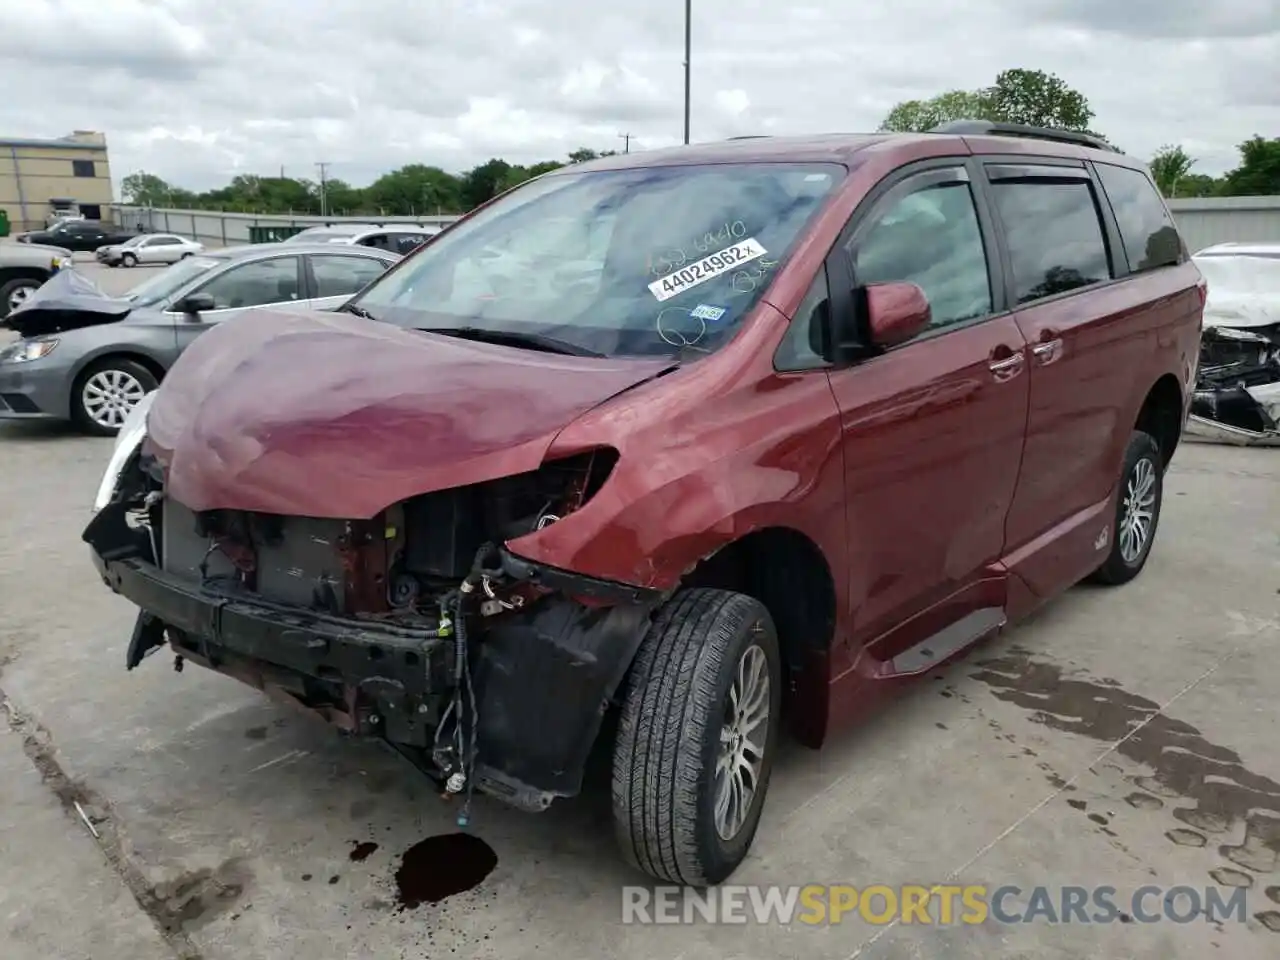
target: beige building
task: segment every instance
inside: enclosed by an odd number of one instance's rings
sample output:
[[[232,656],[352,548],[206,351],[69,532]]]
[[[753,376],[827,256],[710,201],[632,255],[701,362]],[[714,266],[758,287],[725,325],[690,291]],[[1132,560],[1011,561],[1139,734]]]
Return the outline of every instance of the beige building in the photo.
[[[108,219],[114,199],[105,134],[88,131],[77,131],[70,135],[56,139],[0,139],[0,209],[7,215],[11,233],[42,228],[57,211],[79,212],[87,219]]]

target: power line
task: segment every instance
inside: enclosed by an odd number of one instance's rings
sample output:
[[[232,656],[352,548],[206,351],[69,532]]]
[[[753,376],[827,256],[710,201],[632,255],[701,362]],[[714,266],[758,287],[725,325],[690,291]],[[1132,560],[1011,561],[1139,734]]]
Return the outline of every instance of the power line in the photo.
[[[326,216],[328,212],[327,207],[327,169],[331,164],[328,162],[318,162],[314,165],[318,168],[320,177],[319,182],[321,217]]]

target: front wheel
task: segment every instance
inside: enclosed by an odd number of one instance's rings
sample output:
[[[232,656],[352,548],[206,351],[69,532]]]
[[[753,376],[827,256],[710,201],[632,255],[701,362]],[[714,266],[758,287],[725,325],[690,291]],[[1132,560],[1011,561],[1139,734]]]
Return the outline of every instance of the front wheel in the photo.
[[[126,267],[135,267],[138,261],[136,256],[131,253],[125,253],[121,258],[122,265]]]
[[[612,792],[613,812],[619,844],[630,863],[657,879],[700,887],[722,883],[747,855],[759,823],[779,738],[782,674],[776,629],[766,607],[747,595],[722,590],[692,589],[678,593],[662,608],[641,645],[630,673],[614,749]]]
[[[0,285],[0,319],[4,319],[8,314],[22,305],[38,290],[43,281],[26,277],[21,277],[9,281]]]
[[[124,358],[108,357],[92,365],[78,377],[71,398],[71,412],[73,420],[84,431],[97,436],[112,436],[117,433],[128,415],[145,394],[157,388],[158,382],[150,370],[135,361]]]
[[[1156,535],[1163,495],[1163,458],[1156,440],[1146,432],[1134,430],[1126,449],[1119,483],[1114,530],[1107,559],[1089,578],[1094,582],[1107,585],[1124,584],[1135,578],[1145,566]]]

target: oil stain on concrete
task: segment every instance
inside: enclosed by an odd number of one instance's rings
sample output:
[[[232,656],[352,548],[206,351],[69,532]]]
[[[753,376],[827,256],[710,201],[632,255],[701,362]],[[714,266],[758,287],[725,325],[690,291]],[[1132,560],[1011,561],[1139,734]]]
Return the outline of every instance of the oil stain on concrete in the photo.
[[[1116,752],[1153,772],[1131,779],[1141,791],[1125,798],[1131,807],[1151,811],[1163,806],[1159,798],[1190,800],[1193,805],[1173,807],[1172,816],[1186,825],[1166,832],[1166,838],[1181,846],[1207,846],[1209,836],[1224,834],[1243,823],[1243,838],[1239,843],[1221,842],[1216,849],[1231,864],[1212,871],[1216,881],[1228,886],[1253,887],[1256,877],[1275,873],[1280,866],[1280,783],[1248,770],[1237,752],[1207,740],[1197,728],[1160,712],[1160,704],[1122,689],[1115,681],[1063,676],[1060,666],[1031,658],[1025,651],[1011,650],[1007,655],[981,661],[972,676],[988,685],[996,698],[1031,711],[1033,720],[1050,728],[1117,745]],[[1255,916],[1267,928],[1280,933],[1269,911]]]
[[[398,909],[402,911],[418,907],[425,903],[433,904],[477,887],[497,865],[497,855],[486,842],[470,833],[455,833],[429,837],[415,844],[404,853],[395,875]]]

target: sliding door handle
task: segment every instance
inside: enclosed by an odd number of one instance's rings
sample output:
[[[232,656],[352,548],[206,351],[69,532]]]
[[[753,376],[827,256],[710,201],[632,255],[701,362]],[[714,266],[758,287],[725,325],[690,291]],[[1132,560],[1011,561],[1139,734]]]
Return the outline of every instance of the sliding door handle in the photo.
[[[1022,370],[1025,363],[1025,355],[1021,350],[1009,356],[989,362],[989,368],[997,381],[1002,382],[1017,376]]]

